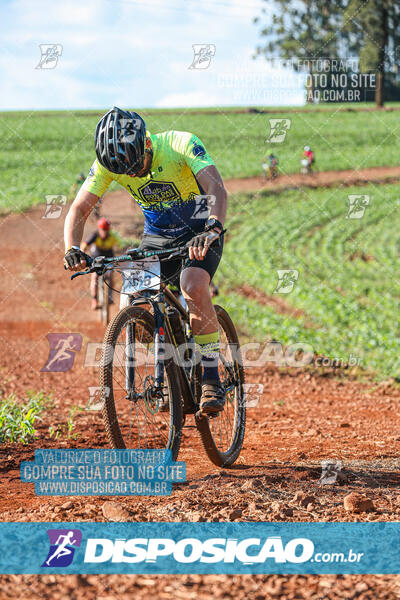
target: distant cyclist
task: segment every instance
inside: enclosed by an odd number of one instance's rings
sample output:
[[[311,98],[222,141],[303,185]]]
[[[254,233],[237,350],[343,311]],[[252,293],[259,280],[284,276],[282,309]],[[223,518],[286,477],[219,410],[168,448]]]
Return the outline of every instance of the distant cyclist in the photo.
[[[111,229],[110,221],[103,217],[97,221],[97,231],[92,235],[83,243],[81,248],[83,252],[89,251],[92,258],[99,256],[114,257],[114,248],[120,245],[119,239]],[[95,273],[91,273],[91,287],[92,309],[96,310],[98,307],[98,275]],[[112,285],[112,276],[111,272],[104,274],[109,284]],[[108,288],[109,299],[109,303],[112,304],[112,290]]]
[[[315,162],[315,155],[310,146],[305,146],[304,149],[301,162],[303,167],[302,172],[311,173],[312,171],[312,166]]]
[[[100,197],[113,181],[122,185],[141,208],[145,216],[144,233],[140,249],[165,249],[177,244],[189,246],[188,256],[184,259],[171,260],[162,264],[162,275],[168,281],[180,270],[180,288],[188,306],[193,334],[202,359],[203,372],[201,404],[202,412],[209,413],[223,410],[225,402],[225,389],[221,384],[218,367],[219,351],[219,337],[217,316],[210,295],[209,284],[216,271],[222,256],[224,224],[227,202],[227,194],[221,177],[203,142],[191,132],[168,130],[161,133],[149,133],[142,117],[137,113],[113,107],[98,123],[95,134],[95,148],[97,157],[87,178],[71,207],[65,222],[65,263],[70,270],[77,271],[86,267],[86,259],[80,248],[84,224]],[[198,213],[198,196],[214,198],[213,204],[200,219]]]
[[[278,158],[271,152],[268,156],[263,158],[262,166],[264,171],[264,179],[275,179],[278,175],[278,168],[277,170],[278,162]]]

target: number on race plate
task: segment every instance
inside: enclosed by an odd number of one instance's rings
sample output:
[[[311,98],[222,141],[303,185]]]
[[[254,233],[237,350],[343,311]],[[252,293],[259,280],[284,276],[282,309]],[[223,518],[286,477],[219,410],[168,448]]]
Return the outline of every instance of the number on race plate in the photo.
[[[160,287],[161,275],[160,262],[158,258],[155,256],[138,261],[125,263],[123,267],[118,269],[121,274],[123,279],[123,283],[121,291],[121,307],[127,305],[129,300],[129,295],[135,294],[145,289],[158,290]]]

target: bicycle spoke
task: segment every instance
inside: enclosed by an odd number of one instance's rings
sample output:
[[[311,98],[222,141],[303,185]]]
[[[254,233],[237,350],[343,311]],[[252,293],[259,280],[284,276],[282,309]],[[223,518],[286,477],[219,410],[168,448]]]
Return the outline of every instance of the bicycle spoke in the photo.
[[[117,343],[115,344],[113,370],[113,385],[114,401],[123,438],[127,447],[148,448],[165,447],[168,441],[169,421],[169,413],[162,413],[151,405],[146,397],[146,392],[154,376],[154,363],[152,349],[153,339],[142,323],[129,321],[120,332]],[[127,368],[134,366],[134,389],[126,390],[127,374]],[[130,349],[126,345],[128,326],[131,326]],[[136,365],[138,351],[140,356],[144,356],[145,360]],[[131,393],[131,398],[125,397]],[[167,433],[163,432],[165,427]]]

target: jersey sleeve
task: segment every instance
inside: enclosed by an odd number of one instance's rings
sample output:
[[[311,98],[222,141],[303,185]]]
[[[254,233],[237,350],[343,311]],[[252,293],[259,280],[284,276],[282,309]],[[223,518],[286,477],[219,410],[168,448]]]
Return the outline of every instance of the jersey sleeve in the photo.
[[[113,179],[112,173],[103,167],[96,158],[93,164],[85,181],[82,186],[82,188],[95,195],[101,197]]]
[[[179,132],[180,136],[176,131],[176,138],[174,141],[174,150],[181,154],[184,160],[195,176],[201,169],[214,164],[203,143],[196,135],[184,132]]]

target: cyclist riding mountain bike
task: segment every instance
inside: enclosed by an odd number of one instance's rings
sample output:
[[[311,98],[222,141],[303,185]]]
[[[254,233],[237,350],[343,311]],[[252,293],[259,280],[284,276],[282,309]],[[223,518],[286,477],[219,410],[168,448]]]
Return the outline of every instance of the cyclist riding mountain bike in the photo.
[[[311,149],[310,146],[306,146],[305,145],[303,154],[302,156],[308,160],[308,164],[310,168],[312,164],[315,163],[315,157],[314,153]]]
[[[103,256],[110,257],[114,256],[114,247],[119,245],[119,240],[112,230],[110,229],[111,225],[109,221],[103,217],[97,221],[97,231],[86,240],[81,246],[82,251],[85,252],[89,251],[91,257]],[[91,285],[92,309],[96,309],[99,308],[98,301],[98,275],[95,273],[91,273]],[[112,295],[112,291],[110,287],[108,290],[108,298],[109,304],[113,304]],[[109,283],[112,287],[112,273],[110,272],[106,274]]]
[[[273,178],[277,177],[278,172],[277,174],[278,158],[272,153],[271,152],[268,156],[263,158],[262,167],[263,165],[265,179],[266,178]]]
[[[100,197],[113,180],[124,186],[141,208],[145,216],[144,234],[139,248],[148,250],[163,249],[190,242],[188,258],[163,262],[161,275],[168,280],[180,269],[180,286],[190,313],[191,326],[202,360],[203,371],[201,409],[204,413],[221,412],[225,403],[225,394],[218,374],[219,341],[217,316],[210,295],[209,284],[216,271],[221,258],[223,246],[223,229],[226,211],[227,196],[222,179],[202,141],[191,133],[171,130],[152,135],[146,128],[145,122],[139,114],[114,107],[104,115],[97,125],[95,136],[96,157],[88,176],[71,207],[65,222],[65,264],[71,271],[79,271],[86,267],[86,255],[79,247],[82,237],[85,222]],[[199,196],[214,199],[210,211],[199,212]]]

